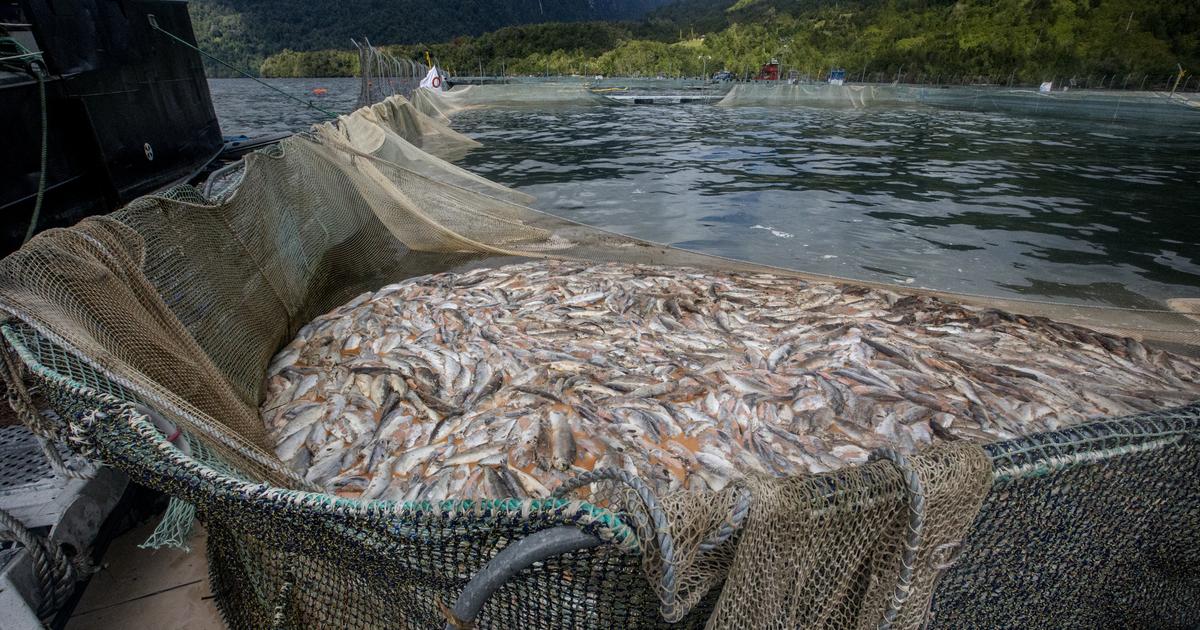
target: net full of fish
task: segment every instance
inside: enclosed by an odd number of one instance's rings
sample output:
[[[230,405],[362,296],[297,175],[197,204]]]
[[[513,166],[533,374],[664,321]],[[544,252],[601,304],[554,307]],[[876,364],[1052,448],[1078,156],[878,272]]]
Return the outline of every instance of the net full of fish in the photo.
[[[315,484],[344,496],[398,500],[546,496],[567,478],[598,467],[624,468],[661,491],[720,489],[747,472],[783,475],[825,471],[865,461],[871,449],[886,445],[910,452],[933,441],[959,439],[988,442],[1061,427],[1096,417],[1158,409],[1200,398],[1200,364],[1190,359],[1069,325],[877,290],[772,276],[644,266],[543,261],[415,278],[366,294],[308,324],[272,361],[262,413],[276,441],[276,454]]]

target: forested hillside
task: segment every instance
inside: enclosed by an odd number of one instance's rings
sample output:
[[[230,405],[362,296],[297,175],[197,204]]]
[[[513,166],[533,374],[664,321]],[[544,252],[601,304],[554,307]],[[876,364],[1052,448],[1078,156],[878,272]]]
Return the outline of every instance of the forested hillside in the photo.
[[[508,28],[476,37],[460,37],[450,41],[392,46],[393,53],[419,58],[427,49],[445,67],[460,74],[476,74],[481,66],[486,74],[574,74],[695,76],[724,68],[740,75],[754,71],[773,57],[779,59],[787,72],[816,76],[832,67],[846,68],[849,76],[922,80],[984,76],[996,81],[1034,83],[1055,78],[1094,76],[1096,81],[1127,83],[1149,73],[1159,83],[1179,69],[1200,71],[1200,3],[1165,0],[751,0],[682,0],[665,6],[636,22],[534,25]],[[289,53],[267,61],[262,70],[272,76],[354,73],[355,57],[335,50],[303,54]]]
[[[516,24],[594,20],[623,20],[637,18],[670,0],[256,0],[191,0],[190,7],[196,38],[202,48],[241,67],[257,68],[267,56],[285,50],[306,51],[350,48],[350,39],[370,38],[372,42],[390,44],[442,41],[465,35],[476,35]],[[213,76],[222,76],[229,71],[216,64],[209,64],[208,69]]]

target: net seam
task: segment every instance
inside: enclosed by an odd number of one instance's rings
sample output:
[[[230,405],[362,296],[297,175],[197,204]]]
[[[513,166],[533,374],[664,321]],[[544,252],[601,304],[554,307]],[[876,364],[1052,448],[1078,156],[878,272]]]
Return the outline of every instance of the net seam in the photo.
[[[1123,446],[1095,451],[1090,451],[1064,456],[1052,456],[1037,462],[1033,462],[1010,467],[998,468],[993,471],[993,477],[996,483],[1002,483],[1029,476],[1044,476],[1083,463],[1089,463],[1126,455],[1152,451],[1180,443],[1185,436],[1180,433],[1172,436],[1155,439],[1141,444]]]

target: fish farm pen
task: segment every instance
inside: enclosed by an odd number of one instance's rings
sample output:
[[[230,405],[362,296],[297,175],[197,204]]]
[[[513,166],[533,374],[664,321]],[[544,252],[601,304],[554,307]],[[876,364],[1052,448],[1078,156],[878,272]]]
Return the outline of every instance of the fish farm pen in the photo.
[[[620,105],[580,84],[476,85],[393,96],[251,154],[201,187],[180,186],[70,227],[45,231],[0,262],[0,332],[13,405],[33,431],[172,497],[154,540],[181,545],[194,516],[206,525],[212,587],[225,622],[234,628],[1065,627],[1195,627],[1200,615],[1200,322],[1181,312],[1118,309],[946,293],[810,274],[692,252],[597,229],[531,209],[532,198],[450,163],[477,143],[447,126],[456,112],[484,106]],[[992,98],[957,90],[891,87],[738,85],[719,105],[932,106],[1019,108],[1045,95]],[[1121,105],[1193,124],[1194,105],[1146,95]]]

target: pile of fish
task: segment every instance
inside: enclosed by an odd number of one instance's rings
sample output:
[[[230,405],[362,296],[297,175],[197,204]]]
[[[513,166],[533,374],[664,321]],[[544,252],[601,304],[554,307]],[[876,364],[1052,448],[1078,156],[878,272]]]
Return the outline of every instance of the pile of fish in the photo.
[[[311,482],[344,496],[401,500],[546,496],[564,480],[594,468],[615,467],[638,475],[658,491],[719,489],[749,471],[779,475],[826,471],[866,460],[870,450],[886,444],[909,452],[937,440],[995,441],[1106,416],[1163,408],[1200,398],[1200,363],[1123,339],[1045,320],[949,304],[930,298],[773,276],[629,265],[542,261],[411,279],[362,296],[306,325],[270,365],[263,416],[277,444],[276,454]]]

